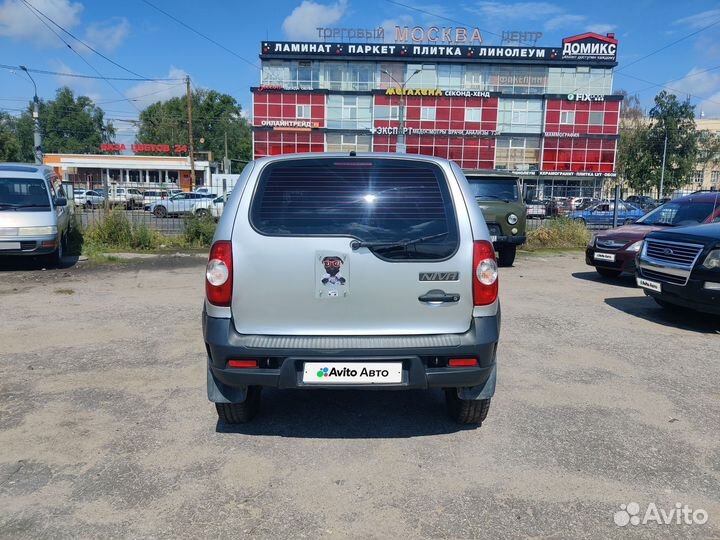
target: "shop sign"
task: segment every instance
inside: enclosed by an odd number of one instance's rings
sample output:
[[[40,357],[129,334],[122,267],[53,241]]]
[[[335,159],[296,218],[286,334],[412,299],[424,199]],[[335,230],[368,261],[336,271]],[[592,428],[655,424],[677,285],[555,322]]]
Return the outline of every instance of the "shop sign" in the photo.
[[[400,95],[416,97],[473,97],[490,98],[492,94],[488,91],[476,91],[429,89],[402,88],[392,87],[385,90],[385,95],[390,96],[400,96]]]
[[[584,102],[601,102],[605,101],[605,96],[596,94],[586,94],[580,93],[572,94],[572,93],[567,95],[567,101]]]
[[[430,43],[453,44],[481,44],[483,40],[480,29],[476,27],[470,29],[466,27],[441,27],[433,26],[427,27],[416,26],[411,28],[407,26],[395,26],[395,43]]]
[[[617,41],[612,34],[605,36],[589,32],[584,34],[563,39],[562,60],[599,60],[616,61]]]
[[[543,33],[538,31],[511,31],[503,30],[501,36],[501,45],[514,44],[534,44],[543,37]]]
[[[131,151],[137,153],[187,153],[188,151],[187,145],[152,144],[131,144],[129,147]],[[120,152],[125,151],[129,148],[126,144],[103,143],[100,147],[101,151],[106,152]]]
[[[545,132],[545,136],[548,137],[572,138],[574,138],[579,137],[580,133],[555,132]]]
[[[495,136],[498,132],[495,130],[449,129],[428,129],[405,127],[402,132],[405,135],[430,135],[453,136]],[[398,135],[400,131],[398,127],[378,127],[370,130],[373,135]]]
[[[539,174],[541,176],[559,176],[582,177],[616,177],[618,173],[611,172],[583,171],[540,171]]]
[[[283,128],[303,128],[310,129],[319,127],[319,123],[317,122],[305,120],[263,120],[260,125],[264,127]]]

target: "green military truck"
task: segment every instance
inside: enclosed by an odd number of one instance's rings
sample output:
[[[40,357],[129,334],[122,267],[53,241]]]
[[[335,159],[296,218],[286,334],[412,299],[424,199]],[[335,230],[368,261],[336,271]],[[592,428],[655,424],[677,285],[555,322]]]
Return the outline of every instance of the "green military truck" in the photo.
[[[532,199],[532,193],[527,193],[524,200],[519,177],[514,175],[495,172],[471,170],[465,170],[465,176],[469,182],[476,200],[483,212],[495,249],[498,253],[498,264],[505,267],[512,266],[516,255],[517,246],[524,244],[526,240],[526,221],[527,215],[526,200]]]

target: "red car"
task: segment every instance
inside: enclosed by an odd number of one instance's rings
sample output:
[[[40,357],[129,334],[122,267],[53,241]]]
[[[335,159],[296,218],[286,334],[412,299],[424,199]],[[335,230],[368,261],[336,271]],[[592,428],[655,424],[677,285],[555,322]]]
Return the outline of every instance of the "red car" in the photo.
[[[716,191],[696,192],[696,193],[670,201],[650,212],[632,224],[599,233],[586,248],[586,263],[594,267],[601,276],[609,278],[616,278],[623,272],[635,273],[635,259],[645,237],[650,232],[671,227],[689,226],[704,223],[720,222],[720,192]]]

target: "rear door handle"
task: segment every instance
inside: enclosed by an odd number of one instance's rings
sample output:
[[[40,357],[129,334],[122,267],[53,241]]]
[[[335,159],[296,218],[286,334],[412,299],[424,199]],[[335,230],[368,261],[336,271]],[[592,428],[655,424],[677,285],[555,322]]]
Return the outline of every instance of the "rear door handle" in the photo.
[[[458,302],[460,298],[460,295],[456,293],[446,293],[441,290],[435,289],[428,292],[418,297],[419,301],[427,303],[451,303]]]

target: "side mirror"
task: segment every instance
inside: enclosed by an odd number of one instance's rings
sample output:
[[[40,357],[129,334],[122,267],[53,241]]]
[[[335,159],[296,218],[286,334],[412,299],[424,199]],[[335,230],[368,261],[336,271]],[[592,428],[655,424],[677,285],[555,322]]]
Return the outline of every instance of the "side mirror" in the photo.
[[[524,200],[525,204],[531,204],[532,202],[535,198],[535,189],[526,186],[525,191],[525,195]]]
[[[65,198],[60,197],[55,199],[54,203],[56,207],[63,207],[67,206],[67,199]]]

